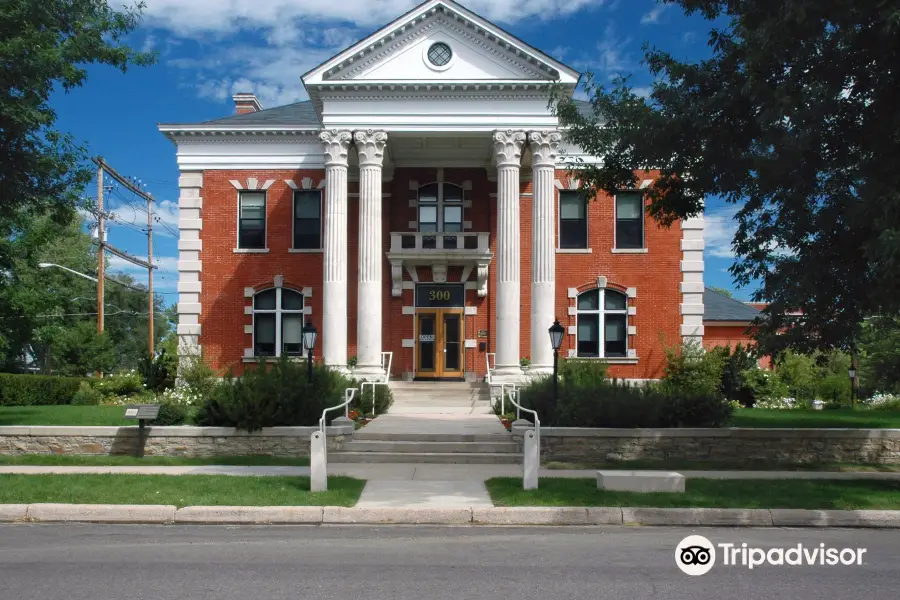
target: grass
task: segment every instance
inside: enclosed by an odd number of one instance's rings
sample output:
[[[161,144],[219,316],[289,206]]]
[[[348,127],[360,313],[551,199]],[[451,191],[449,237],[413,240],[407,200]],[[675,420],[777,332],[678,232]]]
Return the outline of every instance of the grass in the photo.
[[[138,424],[135,420],[125,421],[124,416],[125,408],[121,406],[86,406],[54,405],[52,406],[6,406],[0,407],[0,426],[10,426],[14,425],[27,426],[31,425],[80,426],[125,426]]]
[[[785,410],[752,408],[752,409],[737,409],[728,425],[732,427],[767,428],[845,428],[900,429],[900,411],[884,411],[848,408],[821,410]]]
[[[306,477],[246,477],[212,476],[76,475],[0,475],[0,504],[45,503],[174,505],[179,506],[355,506],[366,481],[345,477],[329,477],[329,492],[309,492],[310,480]]]
[[[900,465],[890,464],[807,463],[788,463],[768,461],[745,461],[739,464],[725,461],[693,460],[663,460],[645,459],[643,460],[585,462],[574,462],[552,461],[544,463],[542,467],[553,470],[589,470],[602,469],[625,470],[641,470],[712,471],[716,470],[727,471],[816,471],[839,472],[900,472]]]
[[[16,456],[0,456],[0,465],[65,466],[201,466],[205,465],[252,466],[309,466],[309,457],[242,456],[222,456],[206,458],[188,457],[147,456],[143,458],[127,456],[85,456],[63,455],[18,455]]]
[[[843,481],[827,480],[724,480],[690,479],[686,482],[686,492],[682,494],[614,492],[597,490],[595,479],[540,478],[540,490],[523,491],[521,478],[494,478],[485,482],[492,500],[496,506],[614,506],[639,507],[768,508],[838,509],[843,510],[868,509],[900,509],[900,481],[862,480]]]

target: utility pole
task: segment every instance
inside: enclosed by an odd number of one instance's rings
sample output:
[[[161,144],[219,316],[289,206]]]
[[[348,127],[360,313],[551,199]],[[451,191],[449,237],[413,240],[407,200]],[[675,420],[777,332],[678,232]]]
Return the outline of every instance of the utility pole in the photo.
[[[105,256],[104,249],[105,245],[104,232],[104,217],[103,178],[104,172],[101,158],[98,164],[97,181],[98,188],[97,192],[98,196],[97,200],[98,210],[98,238],[99,242],[98,257],[97,312],[97,327],[98,333],[103,333],[105,324],[104,305],[104,286]]]
[[[131,263],[148,269],[148,302],[149,306],[148,317],[148,351],[151,358],[154,354],[154,317],[155,307],[153,291],[153,270],[159,268],[152,264],[152,196],[121,175],[105,162],[101,156],[92,160],[98,167],[98,198],[99,220],[101,229],[100,250],[100,262],[98,294],[99,312],[101,323],[98,327],[102,332],[103,259],[104,250],[108,250],[113,254]],[[102,235],[103,213],[102,184],[104,172],[130,191],[147,202],[148,222],[148,261],[143,261],[106,243]]]

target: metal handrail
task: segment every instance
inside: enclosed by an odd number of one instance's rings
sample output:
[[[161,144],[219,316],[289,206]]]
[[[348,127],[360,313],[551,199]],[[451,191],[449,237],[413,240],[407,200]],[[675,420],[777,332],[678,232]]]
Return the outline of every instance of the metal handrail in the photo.
[[[353,400],[358,390],[355,388],[345,388],[345,402],[341,404],[323,410],[322,415],[319,421],[319,428],[322,435],[324,447],[325,459],[326,465],[327,463],[326,415],[330,412],[344,407],[345,410],[345,417],[349,418],[349,405]]]
[[[493,369],[491,366],[491,357],[494,357],[494,362],[496,365],[496,353],[486,353],[485,357],[486,361],[486,381],[490,386],[492,382],[492,373]]]
[[[380,386],[389,386],[392,363],[393,352],[381,352],[381,365],[385,372],[384,381],[364,381],[360,386],[360,391],[361,397],[364,397],[365,390],[367,386],[371,386],[373,389],[373,409],[372,414],[376,417],[376,406],[375,387]]]
[[[385,370],[385,374],[384,383],[388,383],[390,379],[392,364],[393,352],[381,352],[381,367]],[[387,359],[387,366],[385,366],[385,359]]]
[[[517,409],[517,420],[520,416],[520,412],[523,411],[530,413],[534,416],[535,434],[538,453],[538,464],[540,464],[540,450],[541,444],[540,421],[537,412],[534,410],[522,407],[517,401],[520,390],[516,389],[514,384],[510,384],[513,385],[513,389],[510,394],[510,400]]]

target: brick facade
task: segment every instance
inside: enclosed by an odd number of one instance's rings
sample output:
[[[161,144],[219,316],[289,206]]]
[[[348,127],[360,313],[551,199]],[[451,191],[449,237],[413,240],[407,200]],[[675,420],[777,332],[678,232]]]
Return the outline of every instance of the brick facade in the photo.
[[[252,316],[246,313],[253,300],[245,294],[248,287],[256,291],[275,286],[276,276],[282,276],[284,287],[312,292],[305,300],[309,319],[322,332],[322,305],[323,253],[317,252],[292,253],[292,189],[287,181],[317,189],[325,177],[324,170],[285,171],[207,170],[203,176],[202,283],[201,345],[205,356],[216,370],[242,373],[246,349],[252,348]],[[556,257],[556,312],[563,326],[575,326],[575,316],[568,313],[574,302],[568,290],[584,291],[596,287],[598,277],[606,277],[608,288],[634,292],[628,303],[633,313],[627,324],[637,329],[629,339],[629,348],[636,350],[637,359],[610,366],[611,377],[644,379],[661,377],[666,347],[680,344],[681,229],[677,225],[662,229],[649,217],[645,223],[646,253],[614,254],[614,199],[602,193],[587,206],[589,252],[559,252]],[[414,348],[403,348],[403,341],[414,338],[414,317],[402,309],[415,306],[414,290],[405,288],[400,298],[391,295],[391,268],[385,258],[383,285],[383,349],[394,352],[393,377],[414,371]],[[410,222],[417,220],[416,208],[408,202],[417,196],[409,187],[412,180],[423,186],[438,179],[438,169],[396,168],[392,181],[385,182],[382,214],[384,253],[390,249],[390,232],[410,232]],[[464,221],[471,221],[471,232],[490,232],[491,251],[496,255],[497,185],[483,168],[449,169],[443,169],[443,181],[460,185],[470,181],[472,190],[464,192],[472,207],[464,209]],[[267,192],[267,253],[237,252],[238,190],[232,182],[245,186],[251,178],[258,185],[274,180]],[[520,357],[530,355],[531,226],[532,208],[530,169],[523,166],[521,190],[521,316]],[[348,357],[356,355],[358,228],[358,186],[352,180],[349,185],[348,218]],[[487,352],[493,352],[495,343],[493,296],[496,291],[496,260],[490,266],[487,297],[479,298],[475,289],[466,290],[466,305],[478,311],[465,317],[465,339],[487,342]],[[485,352],[476,347],[465,349],[465,370],[483,378],[485,372]],[[570,188],[570,172],[557,171],[558,188]],[[575,348],[575,335],[566,335],[560,356]],[[417,273],[420,282],[432,281],[431,269],[419,267]],[[462,268],[448,268],[448,282],[460,281]],[[479,330],[489,331],[487,340],[476,338]],[[475,281],[474,270],[468,280]]]

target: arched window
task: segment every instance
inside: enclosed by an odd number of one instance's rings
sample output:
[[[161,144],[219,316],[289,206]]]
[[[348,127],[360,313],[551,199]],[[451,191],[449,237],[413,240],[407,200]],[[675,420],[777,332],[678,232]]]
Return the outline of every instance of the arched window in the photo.
[[[261,357],[302,356],[303,352],[302,332],[303,324],[303,309],[304,299],[301,293],[286,288],[274,288],[257,293],[253,300],[253,345],[255,355]]]
[[[418,201],[418,231],[428,233],[457,233],[463,231],[463,187],[454,184],[441,182],[426,185],[419,188]],[[444,237],[444,248],[456,248],[456,236]],[[424,247],[436,247],[425,242]],[[432,245],[436,238],[430,238]]]
[[[610,289],[595,289],[580,294],[577,299],[577,357],[627,357],[627,298],[625,294]]]

